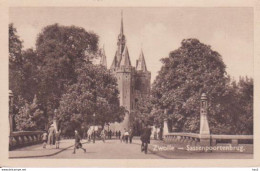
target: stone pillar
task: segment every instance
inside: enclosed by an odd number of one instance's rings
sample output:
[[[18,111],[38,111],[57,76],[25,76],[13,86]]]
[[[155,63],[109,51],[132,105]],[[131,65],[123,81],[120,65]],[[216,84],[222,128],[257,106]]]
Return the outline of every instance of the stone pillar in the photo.
[[[13,109],[13,100],[14,98],[13,93],[10,89],[9,91],[9,121],[10,131],[10,135],[13,131],[14,124],[13,121],[14,123],[14,119],[13,114],[14,116]]]
[[[57,118],[57,109],[55,109],[54,112],[53,124],[56,131],[58,131]]]
[[[208,101],[207,97],[205,93],[204,92],[201,96],[200,111],[200,145],[205,146],[210,146],[210,132],[209,127],[207,113],[208,115]]]
[[[165,137],[165,135],[169,133],[168,124],[168,119],[166,118],[164,119],[163,128],[163,140]],[[166,116],[167,114],[167,110],[165,108],[164,112]]]

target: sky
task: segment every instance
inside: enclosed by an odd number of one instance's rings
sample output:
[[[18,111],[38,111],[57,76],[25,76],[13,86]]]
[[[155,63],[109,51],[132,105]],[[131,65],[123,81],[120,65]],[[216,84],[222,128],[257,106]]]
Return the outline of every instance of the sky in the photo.
[[[253,20],[253,8],[240,8],[236,7],[230,8],[202,7],[198,8],[178,7],[163,7],[133,8],[81,7],[70,8],[66,7],[32,7],[28,8],[12,7],[9,11],[9,20],[17,29],[18,34],[23,41],[24,49],[29,48],[35,48],[35,44],[37,36],[45,26],[57,23],[61,25],[69,26],[73,25],[85,28],[85,30],[95,32],[99,37],[99,47],[104,45],[107,58],[108,68],[111,64],[117,47],[117,38],[120,31],[121,10],[123,11],[124,29],[124,33],[126,37],[126,41],[132,65],[135,65],[142,48],[146,61],[147,68],[151,73],[153,82],[162,65],[160,59],[168,56],[170,52],[179,48],[183,39],[192,38],[197,38],[203,43],[211,46],[212,49],[220,53],[227,67],[226,71],[233,78],[238,80],[239,76],[246,76],[253,77]]]

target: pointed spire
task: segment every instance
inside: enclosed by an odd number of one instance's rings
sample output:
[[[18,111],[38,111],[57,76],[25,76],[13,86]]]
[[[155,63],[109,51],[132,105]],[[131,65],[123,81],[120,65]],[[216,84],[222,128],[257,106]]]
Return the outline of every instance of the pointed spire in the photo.
[[[118,53],[116,53],[111,66],[110,69],[115,69],[117,66],[117,58],[116,54]]]
[[[129,56],[128,49],[126,45],[124,51],[125,52],[123,52],[121,61],[120,62],[120,66],[131,66],[131,62]]]
[[[101,50],[101,57],[100,64],[105,67],[107,68],[107,62],[105,53],[104,44],[103,47]]]
[[[120,34],[123,35],[123,11],[121,9],[121,25]]]
[[[145,60],[142,48],[141,51],[139,58],[136,63],[136,69],[140,71],[147,71],[146,63]]]

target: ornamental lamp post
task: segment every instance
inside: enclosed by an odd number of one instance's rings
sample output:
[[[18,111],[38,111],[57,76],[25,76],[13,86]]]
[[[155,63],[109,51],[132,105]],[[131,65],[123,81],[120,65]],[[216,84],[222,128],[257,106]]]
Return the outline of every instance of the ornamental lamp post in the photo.
[[[200,145],[207,146],[211,145],[210,144],[210,132],[208,120],[208,99],[206,94],[204,93],[202,93],[200,101]]]
[[[13,102],[14,96],[12,91],[10,89],[9,91],[9,119],[10,133],[14,132],[13,131],[13,126],[14,128],[13,124],[14,126],[13,115]]]
[[[94,122],[94,132],[93,143],[95,143],[95,130],[96,132],[95,127],[95,116],[96,116],[94,112],[93,116]]]

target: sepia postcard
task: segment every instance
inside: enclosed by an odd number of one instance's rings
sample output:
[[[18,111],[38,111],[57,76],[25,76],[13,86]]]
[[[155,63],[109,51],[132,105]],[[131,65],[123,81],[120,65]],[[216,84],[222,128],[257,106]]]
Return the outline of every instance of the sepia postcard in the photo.
[[[76,0],[35,1],[5,1],[1,0],[1,68],[1,123],[0,127],[2,131],[0,167],[256,167],[260,167],[259,138],[259,120],[260,88],[259,83],[260,51],[259,47],[260,27],[260,0],[198,1],[191,0],[139,1]]]

